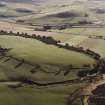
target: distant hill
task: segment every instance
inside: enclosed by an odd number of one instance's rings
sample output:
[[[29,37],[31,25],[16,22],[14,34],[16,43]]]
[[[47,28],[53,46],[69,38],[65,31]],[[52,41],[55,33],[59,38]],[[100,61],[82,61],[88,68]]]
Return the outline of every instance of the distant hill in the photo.
[[[34,4],[40,3],[44,3],[52,1],[50,0],[0,0],[0,2],[10,2],[14,3],[12,2],[17,3],[33,3],[31,4],[36,3]]]
[[[25,2],[29,3],[33,1],[34,0],[0,0],[0,1],[7,2],[20,2],[27,3]]]
[[[53,0],[55,1],[51,0],[0,0],[0,1],[7,2],[14,2],[27,3],[34,3],[32,2],[37,3],[45,2],[43,3],[47,2],[51,2],[52,3],[53,2],[55,3],[58,2],[56,3],[61,2],[66,2],[70,1],[68,2],[74,1],[76,0],[64,0],[66,1],[60,0]]]

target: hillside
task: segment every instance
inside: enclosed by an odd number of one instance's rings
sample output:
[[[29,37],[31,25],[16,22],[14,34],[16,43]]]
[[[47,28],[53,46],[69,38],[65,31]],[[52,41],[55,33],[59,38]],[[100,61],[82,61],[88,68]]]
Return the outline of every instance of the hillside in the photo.
[[[98,101],[100,102],[100,97],[103,103],[104,101],[104,94],[101,96],[103,97],[95,96],[105,92],[104,91],[104,85],[101,87],[103,90],[98,93],[100,86],[97,88],[98,85],[104,83],[105,77],[105,22],[105,0],[0,0],[0,105],[97,105]],[[94,95],[91,93],[96,92]]]
[[[84,64],[88,64],[92,65],[95,63],[94,60],[87,56],[77,52],[71,51],[66,50],[62,48],[58,48],[55,46],[46,44],[34,39],[28,39],[16,36],[1,35],[0,38],[0,45],[5,48],[11,48],[11,50],[7,53],[8,57],[0,55],[0,81],[2,81],[0,84],[1,85],[0,89],[1,93],[0,97],[0,102],[6,105],[10,104],[11,105],[17,105],[18,102],[20,105],[25,104],[35,105],[32,103],[36,103],[39,105],[45,105],[49,103],[51,104],[49,105],[65,105],[65,98],[67,98],[71,90],[71,93],[77,89],[84,86],[84,83],[78,83],[77,85],[75,84],[72,86],[56,85],[54,88],[53,86],[48,88],[39,88],[38,86],[34,85],[30,85],[23,83],[20,85],[22,80],[27,79],[42,83],[46,83],[64,81],[75,79],[77,78],[77,74],[79,71],[79,69],[71,69],[67,74],[66,72],[70,69],[68,69],[71,64],[75,67],[80,67]],[[11,96],[7,95],[7,93],[11,93]],[[11,88],[15,88],[16,85],[16,91]],[[26,99],[27,97],[27,101],[23,101],[23,99]],[[45,94],[41,97],[40,94]],[[8,97],[9,98],[4,98],[4,97]],[[81,61],[81,62],[78,61],[82,60]],[[56,51],[56,56],[55,54]],[[18,87],[19,84],[19,89]]]

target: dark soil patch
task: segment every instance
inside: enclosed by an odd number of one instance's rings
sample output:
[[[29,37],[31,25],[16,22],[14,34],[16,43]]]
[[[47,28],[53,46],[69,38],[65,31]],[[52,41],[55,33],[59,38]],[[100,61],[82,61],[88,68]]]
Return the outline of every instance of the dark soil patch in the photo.
[[[89,101],[90,105],[92,104],[93,105],[105,105],[105,84],[99,86],[94,90],[92,91],[93,95],[97,96],[98,97],[94,97],[90,96]]]
[[[57,14],[51,15],[50,14],[51,17],[64,18],[77,17],[78,15],[78,14],[71,12],[62,12]]]
[[[18,8],[14,10],[17,12],[22,13],[32,13],[34,11],[27,9],[22,8]]]
[[[98,14],[104,14],[105,13],[105,9],[98,8],[100,9],[93,9],[92,11],[96,12]]]

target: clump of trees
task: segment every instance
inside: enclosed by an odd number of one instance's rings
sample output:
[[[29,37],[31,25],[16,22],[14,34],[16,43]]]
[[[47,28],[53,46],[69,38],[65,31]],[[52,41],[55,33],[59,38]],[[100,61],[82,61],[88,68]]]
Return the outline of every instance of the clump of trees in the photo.
[[[70,72],[72,70],[73,66],[71,63],[70,66],[69,64],[66,68],[65,66],[64,76],[67,76]]]
[[[105,74],[105,60],[103,59],[99,59],[99,61],[96,61],[98,62],[94,65],[92,66],[95,66],[91,69],[87,70],[83,70],[79,71],[77,75],[79,76],[77,77],[81,77],[79,78],[84,77],[100,74]]]
[[[83,20],[82,21],[78,21],[78,24],[82,25],[87,24],[92,24],[92,22],[91,21]]]
[[[11,48],[4,48],[0,46],[0,55],[4,55],[5,56],[7,52],[11,50]]]

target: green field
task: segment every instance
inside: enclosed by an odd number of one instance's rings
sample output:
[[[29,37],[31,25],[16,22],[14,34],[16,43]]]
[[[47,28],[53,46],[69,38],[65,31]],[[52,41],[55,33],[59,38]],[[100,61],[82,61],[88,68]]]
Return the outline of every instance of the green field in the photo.
[[[0,45],[6,48],[12,48],[11,52],[10,50],[8,54],[9,55],[10,55],[21,60],[22,59],[23,59],[28,62],[32,64],[31,65],[27,64],[24,64],[22,65],[18,68],[16,70],[14,69],[17,64],[19,64],[19,61],[13,60],[15,59],[10,59],[10,60],[6,62],[5,60],[9,58],[5,58],[7,57],[1,59],[0,61],[1,71],[5,71],[7,75],[12,76],[11,73],[11,72],[14,73],[15,75],[13,76],[24,75],[38,81],[52,81],[61,80],[72,79],[76,78],[76,72],[77,74],[78,70],[71,70],[70,74],[68,76],[64,76],[63,74],[69,66],[70,65],[72,64],[75,67],[80,67],[84,64],[88,64],[92,65],[96,62],[94,60],[87,56],[83,54],[72,51],[70,51],[60,48],[58,48],[52,45],[48,45],[34,39],[26,39],[21,37],[11,36],[0,36]],[[38,71],[34,74],[31,74],[30,71],[34,68],[36,67],[32,66],[32,65],[36,65],[38,64],[40,67],[37,69],[35,70]],[[55,73],[59,71],[59,70],[61,71],[60,75],[59,75],[55,77],[54,74]],[[48,74],[44,73],[44,70],[48,72],[55,72]],[[10,70],[11,68],[11,71]],[[2,76],[2,73],[1,74]]]
[[[66,50],[52,45],[48,45],[34,39],[28,39],[20,37],[13,36],[9,36],[5,35],[7,36],[0,36],[0,45],[3,47],[7,48],[11,48],[13,49],[8,52],[8,55],[10,55],[16,58],[20,59],[20,61],[11,58],[10,60],[6,61],[9,57],[3,57],[5,58],[0,57],[0,67],[0,80],[9,80],[11,85],[15,82],[12,81],[13,78],[17,79],[21,77],[25,77],[31,79],[35,81],[44,83],[51,82],[62,81],[70,79],[74,79],[77,78],[76,74],[79,70],[71,70],[71,72],[66,76],[64,76],[64,73],[69,65],[71,64],[74,66],[79,67],[83,65],[84,64],[94,64],[94,60],[87,56],[80,53],[75,52]],[[24,87],[22,87],[15,89],[9,88],[7,83],[0,83],[1,87],[0,88],[0,104],[7,105],[25,105],[65,105],[67,102],[67,98],[68,98],[70,93],[71,93],[77,89],[84,86],[84,83],[75,84],[71,85],[59,85],[43,87],[42,88],[35,85],[31,86],[27,85],[24,84]],[[29,64],[23,63],[20,67],[16,68],[15,67],[21,60],[22,59],[23,59],[28,62],[29,62],[34,65],[39,65],[39,68],[35,69],[37,71],[33,74],[29,71],[33,69],[33,66]],[[76,101],[75,100],[75,105],[81,105],[80,100]],[[61,68],[61,73],[55,77],[55,73],[59,71]],[[46,72],[50,72],[51,73],[46,73]]]
[[[64,49],[58,48],[52,45],[47,45],[39,41],[32,39],[27,39],[20,37],[3,36],[0,36],[0,44],[1,46],[9,48],[13,48],[14,49],[10,51],[10,55],[11,54],[15,57],[22,58],[29,61],[33,63],[46,63],[58,65],[67,65],[71,64],[76,65],[81,65],[87,63],[85,64],[89,63],[92,64],[94,61],[90,58],[87,56],[80,53],[75,52],[66,50]],[[78,61],[82,60],[81,61],[81,62]]]
[[[67,86],[63,86],[47,87],[43,88],[33,87],[27,86],[20,88],[16,89],[16,90],[9,88],[6,86],[1,86],[0,89],[0,104],[6,105],[10,104],[8,105],[19,105],[17,104],[21,105],[25,104],[26,105],[66,105],[67,101],[67,99],[70,93],[71,93],[77,89],[85,85],[81,84],[78,84],[80,85]],[[78,104],[77,102],[79,101],[75,102],[76,104],[74,105],[81,105],[80,100]]]

